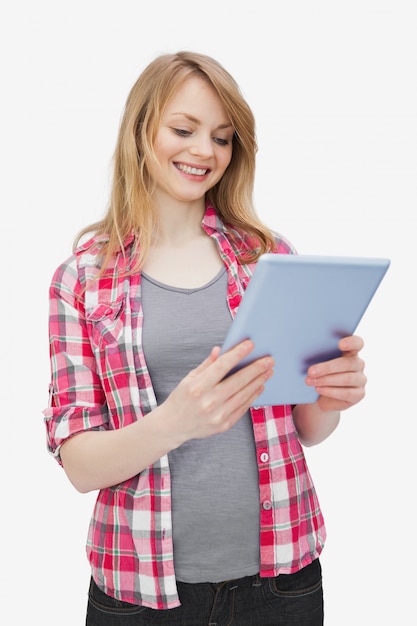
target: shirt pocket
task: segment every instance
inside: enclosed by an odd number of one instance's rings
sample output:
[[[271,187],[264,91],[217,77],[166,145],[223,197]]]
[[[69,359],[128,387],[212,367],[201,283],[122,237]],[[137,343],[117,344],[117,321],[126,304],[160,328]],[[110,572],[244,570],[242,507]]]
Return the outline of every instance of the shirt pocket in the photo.
[[[86,311],[86,316],[87,322],[90,326],[91,337],[94,344],[100,348],[119,342],[122,336],[125,322],[125,309],[126,297],[124,293],[115,302],[99,302],[97,305]]]

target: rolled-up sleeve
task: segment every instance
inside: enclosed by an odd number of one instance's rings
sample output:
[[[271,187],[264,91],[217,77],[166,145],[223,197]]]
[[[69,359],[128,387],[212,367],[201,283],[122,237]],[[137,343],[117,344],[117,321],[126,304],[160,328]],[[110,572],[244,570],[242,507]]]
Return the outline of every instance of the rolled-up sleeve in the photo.
[[[82,291],[78,278],[75,256],[71,258],[57,269],[52,278],[49,295],[49,335],[51,378],[49,389],[49,405],[43,412],[47,435],[47,444],[49,452],[61,463],[60,448],[64,441],[75,435],[88,430],[106,429],[108,422],[108,410],[105,394],[97,370],[86,323]]]

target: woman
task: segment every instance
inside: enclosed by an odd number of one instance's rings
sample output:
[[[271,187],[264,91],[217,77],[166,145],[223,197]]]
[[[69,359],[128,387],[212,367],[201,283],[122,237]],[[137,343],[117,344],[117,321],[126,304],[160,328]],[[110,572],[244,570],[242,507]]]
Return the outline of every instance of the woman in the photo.
[[[128,96],[115,152],[113,184],[109,208],[103,220],[81,231],[73,255],[54,272],[50,292],[51,403],[45,414],[49,448],[79,492],[99,490],[86,545],[92,572],[86,624],[91,625],[157,624],[310,625],[323,624],[323,598],[319,557],[325,543],[325,525],[301,446],[321,443],[337,427],[341,411],[363,399],[366,380],[362,358],[358,357],[364,341],[356,336],[340,340],[341,357],[310,367],[306,380],[320,394],[316,403],[293,406],[251,407],[275,366],[268,356],[226,376],[254,347],[249,340],[220,356],[220,347],[259,257],[263,252],[295,253],[291,243],[262,224],[252,206],[256,148],[254,117],[232,76],[212,58],[191,51],[159,56],[143,71]],[[88,232],[93,236],[83,244],[79,242]]]

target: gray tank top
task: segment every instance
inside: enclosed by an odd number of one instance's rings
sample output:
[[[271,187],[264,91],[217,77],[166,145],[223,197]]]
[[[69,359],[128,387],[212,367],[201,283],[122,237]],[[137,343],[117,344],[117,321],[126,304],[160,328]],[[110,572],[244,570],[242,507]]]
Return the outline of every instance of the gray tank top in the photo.
[[[251,419],[248,411],[230,431],[206,438],[189,440],[168,454],[172,481],[172,502],[174,563],[177,580],[189,583],[216,582],[259,573],[259,488],[255,446]],[[227,274],[224,268],[204,287],[193,289],[183,289],[167,286],[142,273],[143,337],[143,348],[158,404],[162,403],[185,375],[207,357],[214,345],[221,345],[232,320],[226,301],[227,289]]]

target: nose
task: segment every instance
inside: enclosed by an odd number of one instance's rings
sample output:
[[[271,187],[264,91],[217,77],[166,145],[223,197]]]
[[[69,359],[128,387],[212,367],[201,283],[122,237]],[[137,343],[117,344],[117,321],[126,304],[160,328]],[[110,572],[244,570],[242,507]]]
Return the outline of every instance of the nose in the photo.
[[[198,133],[194,136],[194,140],[191,145],[189,149],[191,154],[198,156],[202,158],[207,158],[213,155],[213,141],[211,136],[207,134],[203,133]]]

